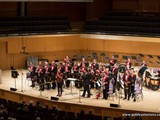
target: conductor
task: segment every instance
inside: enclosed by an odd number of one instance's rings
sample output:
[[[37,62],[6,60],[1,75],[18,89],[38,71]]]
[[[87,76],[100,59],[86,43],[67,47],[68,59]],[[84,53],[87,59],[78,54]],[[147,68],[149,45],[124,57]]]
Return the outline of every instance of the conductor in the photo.
[[[83,71],[82,79],[83,81],[83,85],[84,89],[82,97],[85,97],[86,91],[88,93],[87,98],[90,98],[90,88],[89,87],[90,83],[90,79],[91,79],[90,75],[87,71]]]

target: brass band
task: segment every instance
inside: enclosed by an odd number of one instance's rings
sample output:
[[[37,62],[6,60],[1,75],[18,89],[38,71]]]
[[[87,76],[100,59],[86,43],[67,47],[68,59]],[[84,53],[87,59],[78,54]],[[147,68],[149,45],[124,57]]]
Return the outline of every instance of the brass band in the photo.
[[[27,78],[31,77],[32,83],[31,87],[35,87],[33,86],[38,85],[40,86],[40,90],[49,89],[54,89],[58,86],[58,92],[57,96],[61,96],[63,91],[61,86],[68,88],[70,85],[70,81],[67,80],[67,78],[74,78],[78,79],[75,82],[75,87],[80,88],[84,87],[84,91],[82,97],[85,97],[85,93],[88,92],[88,96],[86,97],[90,97],[91,93],[90,94],[90,89],[96,89],[98,90],[98,94],[96,96],[97,100],[100,96],[101,92],[103,93],[103,97],[104,99],[108,99],[109,94],[121,90],[119,89],[124,89],[124,99],[126,99],[130,100],[130,98],[134,98],[136,89],[136,84],[138,83],[142,83],[138,86],[143,88],[143,85],[153,90],[158,90],[159,88],[160,69],[157,70],[157,76],[153,77],[147,67],[146,63],[144,61],[136,73],[133,67],[132,69],[132,64],[130,58],[127,58],[126,63],[117,64],[117,60],[116,60],[113,55],[112,57],[109,61],[109,63],[99,63],[94,59],[92,63],[86,62],[84,57],[81,62],[77,62],[70,60],[68,56],[66,56],[63,62],[57,63],[54,61],[50,64],[46,61],[44,66],[43,67],[40,61],[38,65],[39,66],[34,66],[31,62],[29,68],[29,73],[27,73]],[[59,87],[61,90],[60,94],[59,92]]]

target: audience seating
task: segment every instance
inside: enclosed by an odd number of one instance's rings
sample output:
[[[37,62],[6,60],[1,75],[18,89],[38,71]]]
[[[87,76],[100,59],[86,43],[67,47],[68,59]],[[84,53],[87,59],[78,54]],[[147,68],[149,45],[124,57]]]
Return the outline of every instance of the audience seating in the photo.
[[[56,33],[62,32],[66,33],[70,31],[71,27],[70,28],[70,23],[67,17],[58,17],[55,16],[51,17],[0,17],[0,35],[4,35],[8,36],[9,35],[14,35],[33,34],[39,34]]]
[[[107,34],[107,33],[112,34],[119,34],[132,35],[149,36],[159,36],[160,34],[160,17],[146,17],[128,16],[113,16],[107,15],[109,16],[104,16],[99,18],[99,20],[87,21],[85,23],[84,28],[84,32],[87,33],[98,33],[98,34],[102,33]]]
[[[27,103],[24,101],[22,101],[22,103],[13,102],[13,101],[0,98],[0,119],[3,120],[12,120],[16,119],[17,120],[111,120],[111,117],[109,116],[103,116],[103,117],[99,115],[95,115],[91,112],[93,111],[89,111],[89,113],[85,113],[84,109],[79,112],[81,113],[77,113],[64,111],[60,109],[56,106],[49,107],[47,104],[45,107],[42,107],[40,103],[40,102],[37,101],[35,105],[34,105],[31,100],[29,103]],[[112,118],[115,120],[122,120],[122,118],[120,117],[118,118]]]

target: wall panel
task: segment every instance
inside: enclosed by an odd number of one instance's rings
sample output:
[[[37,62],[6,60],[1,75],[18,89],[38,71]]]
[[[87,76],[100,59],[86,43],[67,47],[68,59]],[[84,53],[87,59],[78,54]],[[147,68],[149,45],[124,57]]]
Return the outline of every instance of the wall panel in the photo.
[[[42,52],[46,50],[46,37],[40,36],[42,37],[37,37],[39,36],[35,37],[24,37],[25,42],[26,46],[26,51],[29,52]]]
[[[92,39],[91,41],[90,39],[90,45],[89,43],[90,47],[89,48],[94,51],[104,51],[105,50],[104,46],[105,48],[105,41],[103,40]]]
[[[23,41],[22,38],[23,37],[10,37],[6,38],[8,41],[8,53],[10,54],[14,53],[18,53],[22,52],[22,50],[23,42],[21,41]]]
[[[140,37],[122,36],[97,35],[78,35],[72,34],[74,35],[45,35],[35,36],[13,37],[6,37],[0,38],[1,42],[0,43],[0,52],[2,56],[2,58],[0,62],[0,67],[3,69],[9,69],[11,65],[12,65],[17,68],[19,67],[17,66],[24,67],[25,65],[25,61],[28,56],[36,56],[39,58],[48,59],[49,61],[50,62],[57,59],[59,60],[63,60],[63,59],[67,54],[71,59],[76,54],[80,56],[81,55],[85,55],[86,57],[92,53],[93,52],[97,52],[99,60],[97,61],[102,61],[102,56],[101,58],[100,54],[102,51],[106,53],[106,56],[111,56],[114,54],[119,54],[120,57],[119,60],[120,61],[123,55],[136,55],[136,56],[140,53],[144,54],[146,57],[142,58],[145,60],[148,60],[148,55],[150,54],[154,56],[154,59],[151,60],[155,63],[151,66],[157,66],[156,60],[157,61],[158,61],[157,56],[160,55],[160,42],[159,38]],[[22,46],[26,46],[26,50],[29,54],[28,55],[24,54],[20,54],[21,51],[22,53]],[[109,61],[105,60],[103,60],[107,62]]]
[[[0,51],[1,55],[0,53],[1,56],[0,69],[5,68],[7,65],[6,61],[7,55],[6,54],[7,50],[6,49],[6,44],[8,43],[4,42],[2,43],[0,43]]]
[[[0,17],[4,17],[13,16],[17,16],[17,2],[0,2]]]
[[[80,3],[72,2],[74,3],[66,2],[28,2],[27,7],[28,5],[27,14],[29,16],[67,16],[70,20],[74,21],[75,20],[81,21],[85,20],[85,3]]]
[[[54,37],[48,36],[46,39],[46,51],[54,51],[55,49],[56,40],[54,39],[52,38]]]
[[[140,12],[160,12],[160,1],[158,0],[113,0],[112,3],[112,11],[124,11],[126,12],[131,11],[135,12],[133,11],[138,10]]]
[[[89,45],[90,39],[86,38],[80,38],[80,44],[79,42],[80,48],[80,50],[90,50]]]
[[[112,6],[112,10],[113,10],[117,11],[115,10],[119,11],[117,10],[124,11],[128,11],[126,10],[131,11],[139,9],[138,8],[138,0],[113,0],[112,4],[113,2]]]

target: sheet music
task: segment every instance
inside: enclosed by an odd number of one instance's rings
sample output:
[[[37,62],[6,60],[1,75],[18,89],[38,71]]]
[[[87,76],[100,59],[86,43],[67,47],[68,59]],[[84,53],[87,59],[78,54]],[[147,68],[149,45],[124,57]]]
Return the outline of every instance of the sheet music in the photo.
[[[74,81],[78,80],[75,78],[67,78],[67,80]]]

